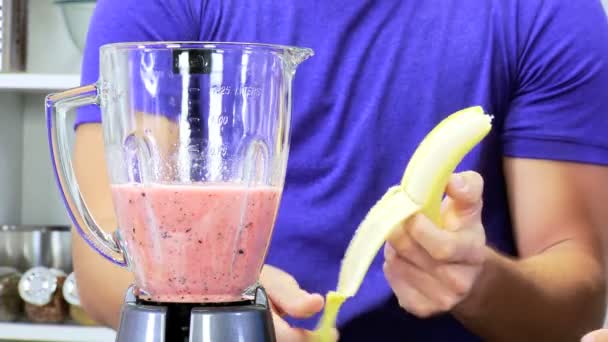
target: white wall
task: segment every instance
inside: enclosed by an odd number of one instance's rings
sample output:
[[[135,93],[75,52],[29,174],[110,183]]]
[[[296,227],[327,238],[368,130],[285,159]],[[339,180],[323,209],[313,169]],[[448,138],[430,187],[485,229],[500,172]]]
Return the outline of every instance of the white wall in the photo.
[[[44,94],[26,94],[19,92],[0,92],[0,224],[65,224],[69,223],[52,174],[45,129]],[[29,0],[27,71],[37,73],[79,73],[81,54],[73,44],[66,29],[60,9],[50,0]]]
[[[69,224],[69,220],[57,189],[51,167],[47,139],[44,106],[44,94],[28,94],[23,96],[22,131],[23,156],[22,160],[21,209],[20,221],[24,224]],[[42,73],[78,73],[80,69],[81,54],[70,39],[59,8],[50,0],[30,0],[29,17],[28,58],[27,72]]]
[[[59,194],[52,171],[49,150],[47,140],[46,125],[44,117],[43,95],[26,95],[24,99],[23,128],[22,135],[23,145],[22,174],[23,180],[21,188],[22,193],[21,210],[21,223],[26,224],[70,224],[69,220]]]
[[[0,224],[10,224],[19,223],[20,217],[21,193],[21,164],[20,160],[22,152],[22,140],[21,136],[22,128],[21,112],[22,108],[22,98],[14,94],[6,93],[0,95]]]
[[[53,0],[30,0],[29,3],[27,63],[27,68],[28,72],[39,73],[78,73],[80,69],[81,54],[71,41],[60,10],[53,2]]]

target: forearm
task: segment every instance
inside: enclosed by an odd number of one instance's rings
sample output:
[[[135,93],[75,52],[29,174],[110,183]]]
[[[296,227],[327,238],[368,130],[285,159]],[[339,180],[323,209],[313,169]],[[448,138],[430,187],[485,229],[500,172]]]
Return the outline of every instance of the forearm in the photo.
[[[87,312],[100,323],[116,329],[119,323],[121,305],[124,299],[126,289],[132,282],[133,277],[130,272],[115,265],[105,259],[91,248],[73,229],[73,262],[82,304]],[[116,229],[117,224],[113,210],[109,181],[106,173],[101,126],[97,124],[80,125],[76,132],[76,140],[74,156],[74,165],[79,185],[87,204],[100,228],[109,233]]]
[[[101,257],[91,248],[86,243],[86,242],[74,232],[73,245],[73,261],[79,288],[79,293],[82,305],[89,315],[99,323],[114,329],[118,328],[120,317],[120,312],[128,286],[133,282],[132,276],[130,272],[111,263]]]
[[[605,299],[604,276],[602,266],[592,254],[579,250],[571,242],[563,242],[536,256],[518,261],[503,256],[487,247],[487,259],[479,279],[470,295],[454,309],[453,313],[466,326],[485,340],[492,341],[577,341],[587,332],[602,326],[605,309]]]

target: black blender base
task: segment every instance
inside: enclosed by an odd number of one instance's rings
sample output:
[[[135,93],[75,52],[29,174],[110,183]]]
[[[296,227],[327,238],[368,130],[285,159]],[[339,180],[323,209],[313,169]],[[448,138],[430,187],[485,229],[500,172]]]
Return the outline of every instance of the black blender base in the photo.
[[[117,335],[116,342],[240,342],[272,342],[276,341],[270,308],[266,294],[262,287],[257,288],[254,302],[234,303],[230,305],[206,306],[195,304],[161,304],[143,303],[137,300],[131,287],[127,292],[126,300],[122,310],[120,326]]]

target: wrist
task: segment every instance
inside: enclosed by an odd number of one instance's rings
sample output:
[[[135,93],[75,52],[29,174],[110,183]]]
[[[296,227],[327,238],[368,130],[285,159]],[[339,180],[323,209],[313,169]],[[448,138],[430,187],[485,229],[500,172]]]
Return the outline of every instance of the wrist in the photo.
[[[480,273],[466,297],[452,309],[452,314],[460,321],[467,321],[484,315],[485,310],[488,306],[488,298],[492,295],[489,290],[496,287],[491,285],[496,282],[496,277],[502,264],[509,261],[502,257],[489,247],[485,246],[485,256]]]

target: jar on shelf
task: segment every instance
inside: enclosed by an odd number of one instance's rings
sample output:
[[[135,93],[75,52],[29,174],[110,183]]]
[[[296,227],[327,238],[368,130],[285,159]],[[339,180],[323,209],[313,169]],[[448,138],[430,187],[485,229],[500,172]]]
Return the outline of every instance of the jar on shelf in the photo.
[[[22,313],[23,303],[18,291],[18,285],[21,275],[15,268],[9,267],[0,267],[0,321],[9,322],[19,319]]]
[[[99,324],[91,318],[83,309],[80,302],[76,280],[74,273],[73,272],[68,275],[65,281],[63,287],[63,296],[66,301],[69,305],[69,314],[71,319],[77,323],[81,325],[91,326]]]
[[[69,309],[68,304],[63,297],[62,288],[66,278],[66,274],[61,270],[43,267],[34,267],[25,272],[19,281],[18,288],[19,294],[25,303],[24,307],[26,316],[29,321],[37,323],[59,323],[65,321],[68,316]]]

